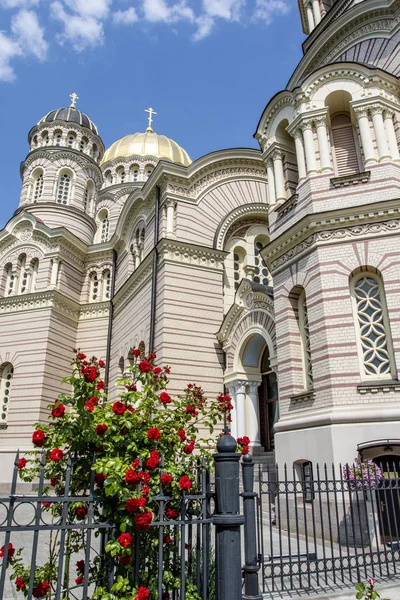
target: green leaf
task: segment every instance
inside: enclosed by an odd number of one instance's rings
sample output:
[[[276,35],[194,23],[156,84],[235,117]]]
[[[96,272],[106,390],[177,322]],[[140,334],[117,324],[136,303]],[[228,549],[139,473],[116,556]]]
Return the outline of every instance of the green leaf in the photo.
[[[365,590],[365,586],[364,584],[360,582],[355,585],[355,589],[358,591],[363,591]]]

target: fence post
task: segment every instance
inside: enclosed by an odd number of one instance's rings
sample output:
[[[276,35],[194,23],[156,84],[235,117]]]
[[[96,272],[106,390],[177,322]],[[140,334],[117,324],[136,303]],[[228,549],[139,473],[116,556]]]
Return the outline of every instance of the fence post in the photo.
[[[254,463],[251,455],[249,453],[242,458],[243,491],[241,495],[243,499],[243,509],[245,521],[244,532],[245,558],[244,574],[245,586],[245,593],[242,598],[245,600],[262,600],[262,595],[260,594],[258,577],[259,567],[257,559],[257,535],[256,524],[255,501],[257,493],[253,491],[254,485]]]
[[[237,444],[235,439],[226,432],[217,442],[217,453],[213,455],[215,463],[215,514],[212,521],[216,527],[216,600],[242,600],[241,550],[240,527],[244,522],[244,517],[240,515],[239,490],[239,462],[242,454],[236,452]]]

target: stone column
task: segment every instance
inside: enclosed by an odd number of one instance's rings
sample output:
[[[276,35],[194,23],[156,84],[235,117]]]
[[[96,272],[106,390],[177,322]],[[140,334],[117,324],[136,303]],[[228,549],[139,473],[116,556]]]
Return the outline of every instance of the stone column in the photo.
[[[376,162],[375,154],[372,139],[369,120],[369,117],[367,109],[356,109],[355,112],[360,132],[361,139],[364,155],[365,166],[373,162]]]
[[[242,437],[246,435],[246,387],[247,381],[241,381],[239,380],[235,382],[235,397],[236,401],[235,405],[237,418],[236,429],[237,437]]]
[[[294,134],[296,153],[297,163],[298,167],[299,181],[303,180],[307,176],[306,169],[305,156],[304,151],[303,138],[301,129],[297,129]]]
[[[313,13],[315,24],[316,26],[321,20],[321,13],[320,9],[319,0],[312,0],[312,5]]]
[[[237,432],[237,406],[235,389],[235,385],[231,383],[226,386],[228,391],[229,396],[231,397],[234,408],[231,413],[231,417],[232,419],[230,425],[229,423],[231,434],[236,440],[238,435]]]
[[[258,388],[261,383],[252,381],[248,383],[248,392],[250,400],[248,404],[247,418],[246,429],[246,435],[250,438],[251,442],[251,446],[261,446],[260,442],[259,411],[259,405]]]
[[[395,131],[394,126],[393,118],[393,114],[390,110],[385,110],[384,115],[384,122],[386,133],[387,138],[389,145],[391,157],[394,161],[399,161],[400,159],[399,149]]]
[[[386,136],[386,132],[383,120],[383,111],[382,107],[378,106],[374,106],[371,111],[372,113],[372,118],[378,150],[379,160],[390,158],[390,153],[388,144]]]
[[[168,200],[166,204],[166,211],[167,215],[166,224],[166,237],[174,237],[174,215],[175,205],[174,201],[170,200]]]
[[[273,206],[276,202],[275,184],[274,175],[273,163],[272,160],[268,160],[267,163],[267,170],[268,186],[268,190],[269,202],[270,206]]]
[[[315,23],[314,20],[313,11],[310,4],[308,4],[307,7],[306,11],[307,13],[307,18],[309,29],[310,34],[315,27]]]
[[[312,122],[310,121],[303,124],[303,134],[305,150],[306,161],[307,169],[307,175],[309,175],[317,172],[316,157],[314,142],[314,137],[312,127]]]
[[[326,120],[326,116],[319,118],[315,121],[317,133],[319,149],[320,159],[320,166],[322,172],[331,171],[332,169],[330,154],[330,150],[328,142]]]
[[[51,278],[50,282],[50,286],[54,287],[58,284],[57,283],[59,264],[60,261],[58,257],[54,257],[52,260]]]
[[[275,183],[276,201],[281,202],[286,200],[285,184],[283,166],[283,155],[280,150],[276,150],[273,155],[274,177]]]

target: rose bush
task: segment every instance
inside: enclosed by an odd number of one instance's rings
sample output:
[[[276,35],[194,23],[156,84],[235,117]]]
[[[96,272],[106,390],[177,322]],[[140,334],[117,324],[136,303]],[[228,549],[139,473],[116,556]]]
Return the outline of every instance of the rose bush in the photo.
[[[209,464],[218,436],[214,429],[226,418],[230,421],[231,399],[222,395],[214,400],[208,400],[199,386],[189,383],[181,396],[173,397],[167,392],[169,368],[156,365],[156,355],[142,356],[139,350],[133,350],[134,359],[129,371],[117,384],[122,391],[115,402],[107,402],[102,374],[105,363],[76,350],[72,374],[62,382],[72,386],[72,395],[62,394],[49,407],[49,423],[37,425],[32,436],[33,450],[27,457],[18,461],[18,473],[24,481],[31,482],[39,476],[43,456],[45,477],[48,484],[44,494],[63,495],[68,458],[73,457],[68,496],[85,496],[91,488],[107,501],[95,505],[95,517],[98,521],[111,518],[116,527],[114,537],[105,546],[107,566],[97,558],[88,566],[91,582],[99,582],[92,596],[96,600],[132,599],[137,600],[157,598],[157,582],[153,575],[157,570],[159,534],[158,528],[151,526],[155,517],[153,498],[161,493],[169,495],[170,501],[166,504],[164,520],[178,519],[180,502],[183,494],[197,492],[196,470],[200,456]],[[181,585],[177,574],[181,559],[174,550],[179,546],[175,527],[164,527],[164,541],[172,549],[165,553],[163,584],[165,598]],[[46,597],[54,590],[57,579],[58,549],[56,540],[49,550],[49,561],[43,566],[35,568],[33,597]],[[23,564],[20,553],[12,549],[8,558],[16,588],[26,596],[28,592],[30,567]],[[84,524],[88,514],[86,502],[70,503],[68,519],[70,523]],[[84,529],[67,531],[67,545],[79,553],[85,550]],[[140,580],[134,586],[135,558],[135,533],[140,531]],[[56,519],[61,516],[62,504],[52,501],[42,507]],[[85,568],[84,561],[77,562],[75,585],[83,585]],[[186,600],[195,600],[198,594],[188,582]],[[103,572],[114,572],[113,583],[108,584]],[[69,585],[69,561],[65,569],[65,585]]]

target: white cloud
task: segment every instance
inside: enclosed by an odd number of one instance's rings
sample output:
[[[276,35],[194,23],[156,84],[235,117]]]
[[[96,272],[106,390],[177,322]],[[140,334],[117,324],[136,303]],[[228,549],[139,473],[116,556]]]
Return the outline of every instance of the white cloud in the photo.
[[[63,44],[69,40],[76,51],[82,51],[87,48],[95,46],[104,43],[104,34],[102,22],[98,20],[89,14],[73,14],[65,12],[63,4],[57,0],[51,4],[51,14],[53,18],[63,23],[64,29],[62,33],[58,35],[58,39]]]
[[[9,8],[29,8],[38,5],[40,0],[0,0],[0,7]]]
[[[44,38],[44,29],[40,26],[36,12],[23,9],[20,11],[13,17],[11,25],[11,30],[18,42],[24,54],[32,54],[39,60],[43,61],[46,57],[48,45]]]
[[[116,24],[131,24],[138,21],[139,18],[134,8],[130,7],[129,9],[117,11],[113,13],[113,22]]]
[[[253,16],[253,20],[260,20],[269,25],[272,21],[274,16],[287,14],[290,10],[290,4],[284,0],[256,0],[256,7]]]
[[[15,78],[15,74],[13,69],[10,64],[10,62],[14,57],[22,54],[22,51],[18,44],[13,40],[0,31],[0,80],[7,81],[11,81]]]
[[[203,9],[206,15],[212,17],[216,17],[225,19],[229,21],[235,21],[239,20],[241,12],[244,7],[246,3],[246,0],[203,0]]]
[[[164,0],[143,0],[142,8],[144,13],[144,18],[150,22],[162,22],[171,23],[180,20],[187,20],[191,22],[195,21],[195,15],[193,9],[188,6],[185,0],[182,1],[175,4],[170,5]]]
[[[111,4],[112,4],[112,0],[64,0],[64,2],[71,11],[76,13],[82,16],[88,16],[100,20],[107,18]]]
[[[194,41],[199,41],[203,39],[208,36],[211,32],[214,26],[215,22],[213,18],[208,15],[202,15],[196,19],[197,30],[193,36]]]

